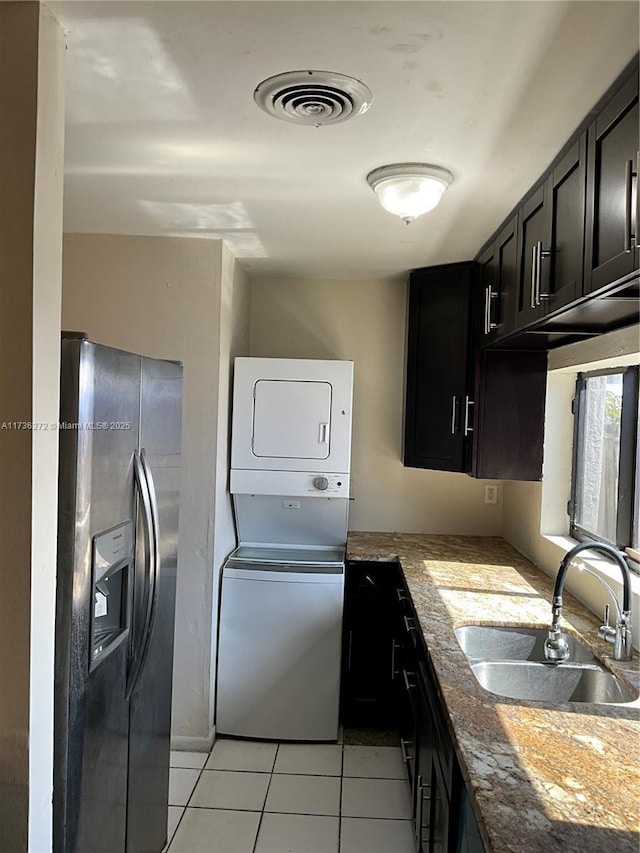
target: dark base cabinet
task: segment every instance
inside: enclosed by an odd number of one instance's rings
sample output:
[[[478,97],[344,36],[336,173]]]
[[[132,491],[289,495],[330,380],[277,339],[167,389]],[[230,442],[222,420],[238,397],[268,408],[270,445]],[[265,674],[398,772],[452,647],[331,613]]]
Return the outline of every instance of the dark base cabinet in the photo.
[[[343,724],[348,727],[395,727],[397,714],[396,689],[397,668],[400,650],[397,641],[398,604],[396,591],[400,578],[398,565],[372,562],[354,562],[347,565],[343,630],[343,653],[341,699],[341,715]]]
[[[459,767],[432,671],[429,657],[403,577],[397,563],[351,562],[347,562],[341,707],[343,724],[348,727],[398,728],[412,798],[412,811],[417,853],[483,853],[483,847]]]

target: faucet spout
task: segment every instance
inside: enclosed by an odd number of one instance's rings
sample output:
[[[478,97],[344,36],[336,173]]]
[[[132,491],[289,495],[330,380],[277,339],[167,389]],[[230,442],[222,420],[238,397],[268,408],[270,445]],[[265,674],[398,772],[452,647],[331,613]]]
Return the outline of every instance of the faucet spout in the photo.
[[[551,661],[561,662],[569,658],[569,649],[561,634],[559,623],[562,615],[563,601],[563,591],[567,572],[575,556],[586,550],[600,551],[611,558],[620,567],[623,583],[623,601],[621,607],[613,591],[600,576],[589,570],[608,590],[616,606],[617,616],[615,628],[605,625],[599,630],[599,636],[614,644],[614,660],[629,660],[632,655],[631,604],[631,584],[630,571],[622,554],[613,546],[603,542],[582,542],[573,547],[561,561],[555,584],[552,605],[552,619],[548,637],[544,645],[545,657]]]

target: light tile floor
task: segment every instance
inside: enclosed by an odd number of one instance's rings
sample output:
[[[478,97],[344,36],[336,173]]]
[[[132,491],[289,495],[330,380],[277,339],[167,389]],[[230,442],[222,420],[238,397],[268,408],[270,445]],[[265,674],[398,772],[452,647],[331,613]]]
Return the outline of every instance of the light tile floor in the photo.
[[[208,757],[205,753],[172,752],[169,800],[169,853],[414,853],[409,792],[400,747],[277,743],[219,739]]]

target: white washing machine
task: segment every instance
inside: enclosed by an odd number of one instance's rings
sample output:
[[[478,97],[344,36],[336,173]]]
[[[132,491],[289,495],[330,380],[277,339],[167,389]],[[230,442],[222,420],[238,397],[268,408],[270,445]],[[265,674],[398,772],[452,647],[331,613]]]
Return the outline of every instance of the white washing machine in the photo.
[[[246,737],[285,740],[331,741],[337,739],[344,586],[344,558],[348,518],[353,362],[282,359],[240,358],[235,361],[232,431],[231,485],[240,545],[223,566],[218,654],[216,728],[219,733]]]
[[[331,741],[337,739],[344,584],[344,550],[332,548],[266,548],[240,546],[228,560],[223,570],[218,663],[218,690],[216,728],[218,733],[259,739]]]

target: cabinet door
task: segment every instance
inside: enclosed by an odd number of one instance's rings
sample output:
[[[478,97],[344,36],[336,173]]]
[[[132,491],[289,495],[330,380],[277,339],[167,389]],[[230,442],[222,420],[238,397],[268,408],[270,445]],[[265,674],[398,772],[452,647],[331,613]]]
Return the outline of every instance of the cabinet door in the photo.
[[[588,137],[589,155],[587,195],[588,202],[585,262],[585,292],[589,293],[620,279],[639,268],[639,252],[637,183],[639,136],[638,71],[633,76],[604,108],[590,128]]]
[[[507,334],[514,328],[517,263],[517,216],[501,231],[494,242],[479,258],[481,286],[481,298],[477,300],[478,304],[476,322],[477,343],[481,346]]]
[[[543,245],[548,239],[549,224],[548,211],[545,201],[544,186],[540,186],[522,207],[518,216],[518,233],[519,239],[517,285],[516,328],[521,328],[539,319],[543,311],[540,296],[545,263],[541,263],[540,255],[547,248]]]
[[[516,293],[517,287],[517,239],[518,235],[517,226],[517,217],[514,217],[499,234],[496,240],[496,267],[498,298],[498,307],[497,314],[489,314],[489,320],[497,324],[496,337],[500,337],[513,330],[515,323]]]
[[[343,724],[351,726],[386,726],[395,724],[396,702],[394,690],[394,669],[396,625],[393,595],[395,591],[397,570],[394,565],[361,563],[348,563],[347,568],[343,638],[342,694],[341,699]]]
[[[464,470],[464,459],[467,381],[469,373],[471,296],[476,264],[466,263],[432,268],[412,274],[410,282],[409,301],[404,462],[406,466],[459,472]]]
[[[585,216],[587,137],[586,132],[571,148],[549,177],[545,185],[546,201],[550,214],[550,228],[542,248],[542,275],[544,279],[539,296],[545,313],[561,308],[582,295]]]
[[[547,365],[546,351],[532,351],[489,349],[478,352],[476,367],[476,398],[478,405],[475,422],[473,464],[469,472],[477,478],[537,481],[542,478],[542,471]]]
[[[496,260],[496,245],[494,241],[482,254],[478,259],[480,270],[481,298],[477,300],[478,306],[476,310],[476,339],[479,345],[483,345],[492,341],[495,337],[497,327],[496,312],[495,306],[499,297],[497,285]]]
[[[415,802],[415,814],[414,821],[416,841],[416,848],[419,853],[430,853],[432,845],[433,796],[434,792],[436,752],[436,746],[435,733],[426,698],[421,690],[419,694],[417,713],[417,727],[418,755],[416,773]]]

